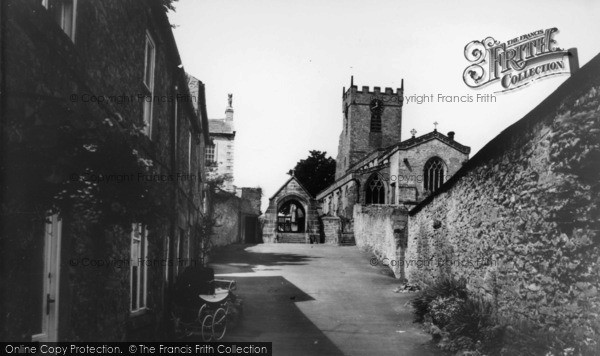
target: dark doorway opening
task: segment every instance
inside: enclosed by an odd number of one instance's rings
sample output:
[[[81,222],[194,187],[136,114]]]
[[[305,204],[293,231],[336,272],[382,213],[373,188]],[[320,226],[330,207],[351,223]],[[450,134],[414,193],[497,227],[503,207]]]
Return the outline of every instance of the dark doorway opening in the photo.
[[[244,233],[245,239],[245,243],[258,243],[258,236],[257,232],[258,228],[258,218],[256,217],[245,217],[244,225],[245,229]]]

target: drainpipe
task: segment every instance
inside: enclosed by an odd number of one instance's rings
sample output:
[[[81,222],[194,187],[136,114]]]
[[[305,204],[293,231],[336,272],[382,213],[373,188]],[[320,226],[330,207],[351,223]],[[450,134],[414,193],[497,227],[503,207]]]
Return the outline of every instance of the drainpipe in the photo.
[[[171,132],[170,163],[170,173],[176,173],[177,165],[177,141],[178,119],[177,115],[178,109],[178,103],[176,99],[173,102],[169,128]],[[170,261],[176,252],[174,250],[175,244],[174,242],[177,236],[177,200],[178,202],[177,180],[175,179],[172,186],[172,193],[171,197],[173,206],[170,218],[170,222],[169,233],[170,237],[168,243],[169,254],[167,257]],[[172,266],[168,268],[168,281],[165,285],[163,302],[164,318],[163,320],[167,321],[167,325],[171,326],[168,321],[171,314],[171,305],[175,274],[174,273],[174,269]],[[173,88],[175,95],[175,99],[177,97],[178,88],[176,84]],[[177,79],[177,72],[178,68],[175,68],[173,77]]]

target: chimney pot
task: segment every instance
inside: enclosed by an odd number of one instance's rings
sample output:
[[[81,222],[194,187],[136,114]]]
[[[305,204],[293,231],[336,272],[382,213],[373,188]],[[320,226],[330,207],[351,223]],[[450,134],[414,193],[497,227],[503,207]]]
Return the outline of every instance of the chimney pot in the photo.
[[[455,132],[453,131],[449,131],[451,132],[448,132],[447,136],[451,139],[449,140],[454,140]]]

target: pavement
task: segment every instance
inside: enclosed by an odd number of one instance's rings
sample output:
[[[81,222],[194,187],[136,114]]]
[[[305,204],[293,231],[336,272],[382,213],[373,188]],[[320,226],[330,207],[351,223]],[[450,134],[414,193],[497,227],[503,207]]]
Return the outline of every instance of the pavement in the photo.
[[[235,279],[238,285],[237,295],[243,299],[243,311],[242,322],[232,330],[228,331],[223,341],[273,342],[273,355],[444,355],[431,342],[431,336],[414,323],[409,302],[414,293],[395,293],[394,289],[400,285],[386,267],[370,265],[372,255],[361,251],[355,246],[337,246],[302,244],[259,244],[255,245],[230,245],[215,252],[211,264],[218,278]]]

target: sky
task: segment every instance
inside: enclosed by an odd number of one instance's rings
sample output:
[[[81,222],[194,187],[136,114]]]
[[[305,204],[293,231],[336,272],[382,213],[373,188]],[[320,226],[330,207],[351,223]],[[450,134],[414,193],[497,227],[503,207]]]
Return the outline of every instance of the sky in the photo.
[[[341,0],[300,1],[268,0],[178,0],[169,16],[185,70],[205,83],[208,118],[223,118],[228,93],[232,93],[236,131],[234,178],[237,186],[262,187],[264,213],[268,200],[289,177],[286,173],[313,150],[325,151],[335,159],[342,126],[342,90],[349,87],[351,74],[357,86],[398,88],[404,78],[404,96],[433,94],[436,100],[420,104],[405,102],[403,110],[402,139],[409,139],[411,129],[415,129],[418,136],[433,130],[435,121],[440,132],[456,131],[456,141],[471,147],[471,157],[500,132],[524,116],[567,79],[568,75],[557,76],[536,82],[523,89],[496,95],[496,102],[438,102],[438,95],[460,96],[493,93],[500,89],[496,85],[477,90],[466,86],[462,78],[464,70],[470,63],[465,59],[464,48],[467,43],[491,36],[501,42],[538,30],[556,27],[559,31],[554,37],[557,46],[565,49],[577,47],[581,67],[600,52],[600,0],[559,1],[555,0],[531,1],[414,1],[392,0],[371,1]]]

